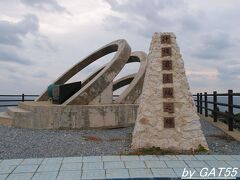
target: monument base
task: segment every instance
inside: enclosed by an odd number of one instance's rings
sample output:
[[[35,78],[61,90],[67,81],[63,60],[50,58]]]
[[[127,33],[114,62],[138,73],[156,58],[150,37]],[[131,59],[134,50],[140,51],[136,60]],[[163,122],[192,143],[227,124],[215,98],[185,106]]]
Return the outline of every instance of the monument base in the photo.
[[[54,105],[47,101],[39,101],[37,102],[24,102],[20,103],[18,107],[9,107],[7,112],[9,116],[12,120],[12,126],[16,127],[38,129],[78,129],[111,128],[126,127],[134,125],[136,119],[137,113],[138,105],[134,104],[116,104],[94,105]]]

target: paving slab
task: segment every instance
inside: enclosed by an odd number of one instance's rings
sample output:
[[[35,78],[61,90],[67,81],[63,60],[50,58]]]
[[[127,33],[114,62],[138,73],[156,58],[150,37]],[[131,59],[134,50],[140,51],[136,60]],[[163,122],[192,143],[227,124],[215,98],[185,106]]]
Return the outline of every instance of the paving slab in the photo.
[[[121,157],[119,156],[103,156],[102,159],[104,161],[121,161]]]
[[[63,157],[59,158],[45,158],[42,163],[43,164],[51,164],[52,163],[57,164],[58,163],[62,163],[63,159]]]
[[[177,159],[180,160],[197,160],[195,156],[191,155],[176,155]]]
[[[10,173],[18,166],[13,166],[7,165],[3,166],[5,165],[0,165],[0,174],[5,174]]]
[[[35,173],[32,179],[33,180],[56,180],[57,174],[58,176],[58,171],[53,171],[51,172],[39,172]]]
[[[2,160],[0,166],[0,180],[11,179],[17,180],[26,179],[40,180],[44,179],[53,180],[67,179],[71,180],[82,179],[102,179],[106,178],[111,179],[117,179],[132,178],[136,179],[141,178],[172,178],[181,177],[184,169],[185,168],[192,171],[197,170],[193,175],[193,178],[200,178],[200,173],[205,167],[205,172],[210,172],[213,168],[216,176],[220,173],[218,167],[222,167],[226,168],[231,167],[240,169],[240,163],[239,156],[222,155],[218,156],[214,155],[198,155],[194,156],[190,155],[189,157],[184,155],[170,156],[172,155],[156,156],[149,155],[147,156],[123,156],[96,156],[74,157],[43,158],[14,159]],[[240,173],[238,169],[237,177],[240,177]],[[208,177],[214,178],[214,174]],[[221,176],[226,179],[223,175]]]
[[[33,172],[34,173],[37,169],[39,166],[40,165],[20,165],[12,172],[15,173],[29,173]]]
[[[121,160],[124,161],[136,161],[140,160],[139,156],[121,156]]]
[[[81,178],[81,171],[60,171],[57,177],[57,180],[80,180]]]
[[[105,170],[101,170],[97,169],[99,170],[83,170],[82,175],[82,179],[104,179],[105,177]]]
[[[139,160],[146,160],[144,161],[149,160],[159,160],[157,156],[153,155],[142,155],[138,157],[141,159]]]
[[[133,168],[146,168],[146,166],[144,162],[145,161],[126,161],[125,163],[125,167],[130,169]]]
[[[159,177],[164,178],[162,177],[167,178],[172,178],[177,177],[177,176],[172,168],[161,169],[157,169],[153,168],[150,170],[152,170],[154,177]]]
[[[61,164],[59,163],[52,163],[48,164],[41,164],[37,170],[37,172],[41,172],[54,171],[59,171],[60,167]]]
[[[83,169],[85,170],[92,169],[103,169],[103,162],[87,162],[85,163],[84,161],[83,165]]]
[[[60,171],[75,171],[83,169],[82,168],[82,163],[77,163],[73,162],[75,163],[63,163],[61,166]]]
[[[206,164],[206,162],[198,160],[185,160],[185,162],[189,168],[190,167],[194,168],[197,167],[207,167],[210,165]]]
[[[149,169],[129,169],[129,173],[131,178],[150,178],[154,177],[152,171]]]
[[[235,158],[231,157],[233,156],[225,155],[213,155],[213,157],[217,160],[235,160]]]
[[[198,160],[217,160],[214,156],[206,155],[195,155],[195,158]]]
[[[232,157],[236,160],[240,160],[240,155],[231,155],[231,157]]]
[[[232,167],[224,161],[220,161],[219,159],[219,161],[215,160],[211,161],[212,160],[208,161],[205,161],[205,163],[209,165],[211,167],[217,168],[220,167],[227,167],[225,168]]]
[[[6,159],[8,160],[3,160],[0,165],[1,166],[10,165],[8,166],[13,165],[18,165],[24,160],[22,159]]]
[[[240,169],[240,161],[238,160],[235,160],[231,161],[225,161],[226,163],[230,165],[230,166],[235,168],[235,167]]]
[[[83,158],[83,162],[98,162],[102,161],[102,157],[100,156],[86,156],[84,157]]]
[[[125,168],[124,163],[119,161],[115,161],[117,162],[104,162],[104,169],[118,169]]]
[[[7,177],[7,180],[31,180],[32,176],[33,176],[33,173],[16,173],[18,174],[13,173],[11,174]]]
[[[42,163],[43,159],[44,158],[31,158],[29,159],[24,159],[21,164],[22,165],[28,165],[33,164],[37,164],[37,165]]]
[[[83,160],[83,158],[81,157],[64,157],[63,161],[61,162],[64,163],[76,163],[84,161]]]
[[[183,167],[187,167],[187,165],[184,161],[180,160],[174,160],[170,161],[169,160],[165,161],[165,162],[169,168],[174,168],[181,167],[185,168]]]
[[[106,169],[106,178],[114,179],[116,178],[120,179],[119,178],[121,179],[122,178],[127,178],[131,177],[129,175],[128,169]]]
[[[5,180],[9,174],[0,174],[0,180]]]
[[[159,160],[178,160],[178,158],[176,156],[172,155],[159,155],[157,156]]]
[[[145,163],[148,169],[149,168],[167,168],[167,166],[165,162],[163,161],[157,161],[153,160],[155,161],[145,161]]]

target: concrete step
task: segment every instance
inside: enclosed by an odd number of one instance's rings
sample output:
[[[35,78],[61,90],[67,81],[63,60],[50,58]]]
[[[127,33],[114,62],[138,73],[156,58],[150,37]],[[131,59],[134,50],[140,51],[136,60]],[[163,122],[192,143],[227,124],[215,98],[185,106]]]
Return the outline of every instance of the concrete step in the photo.
[[[0,112],[0,125],[9,126],[11,126],[13,124],[13,120],[12,120],[11,116],[8,116],[10,115],[6,112]]]
[[[13,117],[17,114],[27,114],[31,112],[31,111],[26,110],[21,108],[17,106],[16,107],[14,106],[12,107],[8,107],[8,108],[7,112],[9,116]]]

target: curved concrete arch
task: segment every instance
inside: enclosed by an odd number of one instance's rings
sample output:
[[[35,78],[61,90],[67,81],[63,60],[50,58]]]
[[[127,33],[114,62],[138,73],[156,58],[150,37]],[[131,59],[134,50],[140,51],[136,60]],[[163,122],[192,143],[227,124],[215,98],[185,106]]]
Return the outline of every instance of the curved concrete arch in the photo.
[[[114,80],[113,87],[113,92],[116,91],[116,90],[121,88],[122,87],[130,84],[136,75],[136,73],[132,74],[131,74],[123,77],[115,81]]]
[[[129,85],[120,95],[115,101],[115,103],[123,104],[124,103],[129,104],[133,104],[138,98],[141,95],[144,78],[145,73],[147,64],[147,56],[145,52],[139,51],[137,51],[132,53],[128,61],[129,63],[134,62],[140,62],[140,67],[138,71]]]
[[[73,66],[72,68],[67,71],[54,82],[54,84],[62,84],[64,83],[80,71],[93,62],[102,57],[112,52],[116,52],[114,56],[110,62],[88,82],[85,84],[86,85],[62,104],[66,105],[70,105],[77,104],[86,105],[90,102],[97,96],[112,82],[115,77],[121,70],[130,57],[131,49],[126,40],[120,40],[114,41],[104,46],[91,54],[78,63]],[[44,101],[48,99],[47,94],[47,90],[35,101]]]

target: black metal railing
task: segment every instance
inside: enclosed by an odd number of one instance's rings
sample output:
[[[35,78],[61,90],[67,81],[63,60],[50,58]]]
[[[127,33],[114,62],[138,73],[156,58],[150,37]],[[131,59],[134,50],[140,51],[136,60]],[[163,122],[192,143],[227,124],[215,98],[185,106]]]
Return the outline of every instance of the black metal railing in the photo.
[[[34,101],[35,98],[39,96],[40,95],[28,95],[23,94],[19,95],[0,95],[0,107],[15,106],[17,106],[17,102],[32,101]],[[10,105],[9,102],[12,102]]]
[[[216,122],[218,121],[219,117],[225,117],[226,121],[227,119],[228,129],[229,131],[233,131],[234,128],[239,128],[240,121],[239,120],[234,114],[234,110],[236,109],[240,109],[240,105],[236,105],[233,103],[234,97],[240,97],[240,93],[233,93],[233,90],[228,90],[228,93],[217,93],[217,91],[214,91],[213,94],[208,94],[207,92],[203,93],[198,93],[194,95],[193,94],[196,104],[198,113],[202,114],[204,113],[205,117],[208,117],[209,115],[209,111],[212,112],[211,116],[213,117],[213,121]],[[228,103],[224,103],[219,100],[219,97],[225,97],[227,102]],[[224,112],[220,111],[220,107],[218,106],[227,108],[227,111]],[[212,109],[210,108],[209,107],[210,104],[212,107]],[[208,100],[210,99],[211,96],[212,101]]]

